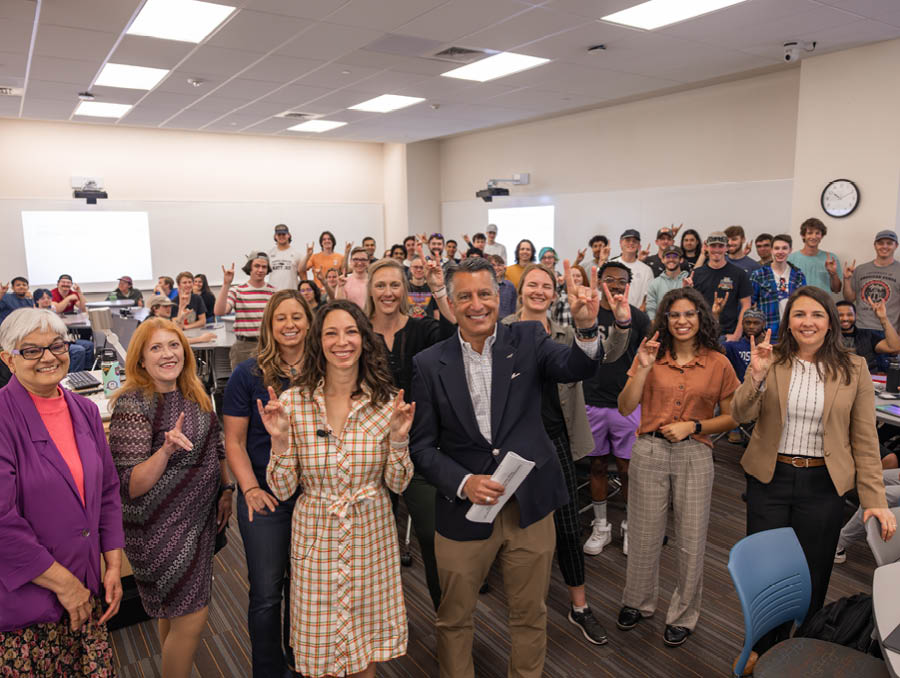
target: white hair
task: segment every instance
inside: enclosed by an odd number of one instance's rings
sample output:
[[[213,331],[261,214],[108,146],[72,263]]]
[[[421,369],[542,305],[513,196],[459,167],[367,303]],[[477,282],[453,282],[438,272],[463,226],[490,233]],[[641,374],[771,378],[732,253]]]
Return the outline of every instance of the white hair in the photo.
[[[56,313],[48,309],[26,308],[20,308],[10,313],[0,326],[0,349],[7,352],[12,350],[28,335],[36,331],[49,331],[54,333],[64,340],[68,339],[68,330],[65,324]]]

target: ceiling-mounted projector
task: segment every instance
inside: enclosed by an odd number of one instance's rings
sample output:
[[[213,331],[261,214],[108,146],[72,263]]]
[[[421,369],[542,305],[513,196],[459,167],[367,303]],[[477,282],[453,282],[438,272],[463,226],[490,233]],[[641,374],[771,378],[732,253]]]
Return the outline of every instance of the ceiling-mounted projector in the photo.
[[[500,197],[509,196],[509,190],[496,185],[501,182],[510,183],[516,185],[527,185],[530,181],[530,173],[515,173],[511,179],[489,179],[486,188],[476,191],[476,197],[481,199],[486,202],[491,202],[495,196]]]
[[[94,181],[88,181],[82,186],[73,190],[73,197],[79,199],[85,199],[87,204],[97,204],[98,199],[108,199],[108,193]]]

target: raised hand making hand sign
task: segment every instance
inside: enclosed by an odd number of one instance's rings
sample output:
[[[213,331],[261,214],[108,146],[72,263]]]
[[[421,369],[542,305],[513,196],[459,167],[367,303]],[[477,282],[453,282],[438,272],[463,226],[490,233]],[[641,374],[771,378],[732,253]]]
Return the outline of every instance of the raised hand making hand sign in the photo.
[[[772,364],[773,360],[773,348],[771,342],[771,329],[768,329],[762,341],[757,344],[753,336],[750,337],[751,356],[748,370],[753,381],[753,384],[759,387],[765,379]]]
[[[598,290],[597,266],[591,266],[590,281],[590,287],[576,285],[573,274],[573,270],[568,259],[563,262],[566,281],[567,296],[575,326],[582,329],[593,327],[596,323],[599,310],[600,296]]]

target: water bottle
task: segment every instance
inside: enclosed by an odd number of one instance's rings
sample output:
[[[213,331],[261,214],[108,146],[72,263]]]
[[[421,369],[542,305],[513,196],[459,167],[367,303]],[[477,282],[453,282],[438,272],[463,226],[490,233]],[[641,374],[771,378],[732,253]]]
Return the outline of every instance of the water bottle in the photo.
[[[890,393],[897,393],[900,386],[900,360],[891,357],[888,362],[888,369],[886,375],[886,391]]]
[[[112,396],[120,386],[119,377],[119,363],[114,349],[104,348],[101,352],[101,367],[104,395],[108,398]]]

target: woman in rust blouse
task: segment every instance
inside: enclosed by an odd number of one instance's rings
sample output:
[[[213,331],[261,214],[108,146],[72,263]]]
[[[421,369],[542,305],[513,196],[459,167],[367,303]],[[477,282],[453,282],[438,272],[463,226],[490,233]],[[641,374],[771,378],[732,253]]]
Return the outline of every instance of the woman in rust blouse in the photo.
[[[618,402],[619,412],[628,416],[640,403],[642,415],[629,470],[629,551],[626,585],[617,627],[628,631],[655,611],[658,594],[659,561],[670,499],[674,505],[678,560],[678,579],[669,605],[663,641],[670,648],[683,644],[699,619],[705,546],[714,471],[709,434],[732,430],[736,425],[730,414],[732,395],[740,383],[718,343],[719,328],[702,296],[691,287],[669,291],[660,302],[650,340],[643,339]],[[715,417],[716,404],[722,413]]]

